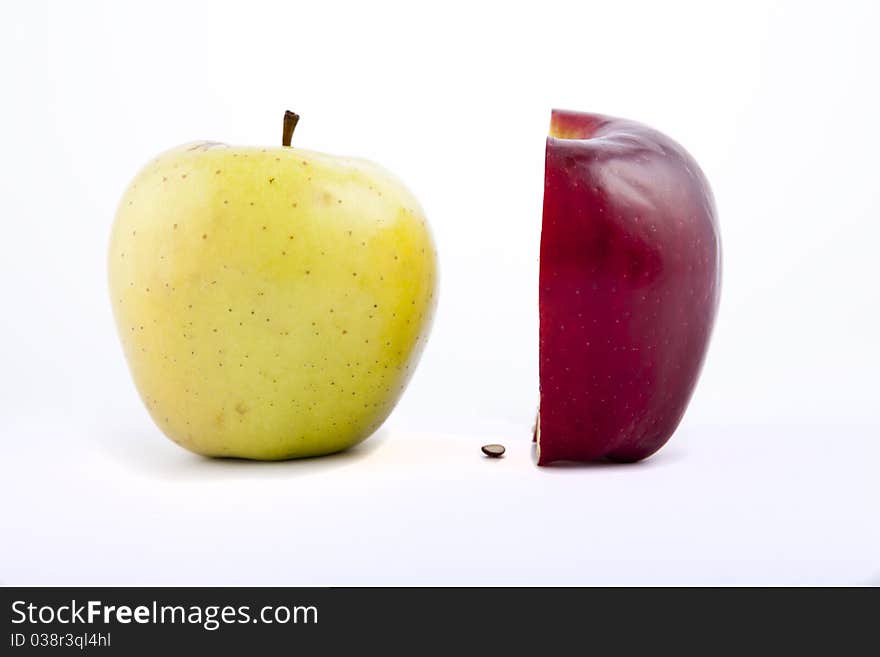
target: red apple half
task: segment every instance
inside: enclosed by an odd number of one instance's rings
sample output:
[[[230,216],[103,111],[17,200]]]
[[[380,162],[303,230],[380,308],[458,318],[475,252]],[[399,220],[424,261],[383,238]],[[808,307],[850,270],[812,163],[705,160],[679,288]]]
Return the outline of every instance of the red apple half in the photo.
[[[594,114],[554,110],[546,146],[545,185],[540,261],[540,406],[536,432],[539,466],[561,460],[587,461],[604,458],[627,462],[642,460],[663,446],[678,426],[692,394],[705,357],[719,299],[720,281],[720,240],[712,191],[698,165],[680,145],[658,131],[635,122]]]

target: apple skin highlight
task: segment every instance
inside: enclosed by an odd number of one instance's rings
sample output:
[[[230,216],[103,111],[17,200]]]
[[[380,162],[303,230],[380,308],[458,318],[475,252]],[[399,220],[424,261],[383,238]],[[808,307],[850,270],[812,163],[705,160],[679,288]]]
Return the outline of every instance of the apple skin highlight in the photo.
[[[537,435],[539,466],[562,460],[587,461],[605,458],[626,463],[643,459],[660,449],[674,433],[689,403],[705,357],[719,301],[721,245],[714,201],[708,182],[694,160],[681,146],[658,131],[635,122],[594,114],[554,110],[546,146],[545,186],[539,274],[540,358],[540,405]]]

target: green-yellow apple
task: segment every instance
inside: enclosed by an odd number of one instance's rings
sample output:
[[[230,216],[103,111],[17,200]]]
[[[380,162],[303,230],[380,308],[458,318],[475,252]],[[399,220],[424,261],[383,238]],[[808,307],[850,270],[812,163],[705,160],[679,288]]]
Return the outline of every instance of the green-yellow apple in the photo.
[[[158,156],[135,177],[122,197],[113,227],[109,252],[109,281],[116,324],[136,387],[155,422],[171,440],[198,454],[259,459],[282,459],[327,454],[348,448],[372,434],[390,414],[414,370],[429,333],[436,297],[436,253],[428,225],[416,199],[393,175],[367,161],[292,148],[289,143],[296,116],[286,113],[283,147],[233,147],[211,141],[185,145]]]

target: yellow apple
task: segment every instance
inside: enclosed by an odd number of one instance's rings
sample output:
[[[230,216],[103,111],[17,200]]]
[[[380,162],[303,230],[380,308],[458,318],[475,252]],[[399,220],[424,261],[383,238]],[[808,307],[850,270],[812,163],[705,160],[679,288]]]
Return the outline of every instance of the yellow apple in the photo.
[[[436,254],[430,231],[418,202],[397,179],[374,163],[283,146],[258,148],[203,142],[172,149],[152,161],[135,177],[122,197],[112,231],[109,253],[109,281],[115,320],[134,382],[154,421],[171,440],[202,455],[268,459],[296,458],[337,452],[364,440],[380,426],[392,410],[414,370],[429,333],[436,297]],[[293,125],[287,115],[284,143],[289,144]]]

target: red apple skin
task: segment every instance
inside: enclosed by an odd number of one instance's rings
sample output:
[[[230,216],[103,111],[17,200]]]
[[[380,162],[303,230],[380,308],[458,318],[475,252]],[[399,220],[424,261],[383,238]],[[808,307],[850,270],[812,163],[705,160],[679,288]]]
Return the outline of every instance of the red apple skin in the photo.
[[[554,110],[546,146],[545,188],[540,260],[540,398],[538,444],[538,465],[561,460],[586,461],[604,458],[625,462],[640,461],[660,449],[676,430],[691,397],[705,357],[717,309],[720,287],[720,240],[712,191],[698,165],[682,147],[661,133],[639,123],[600,115]]]

